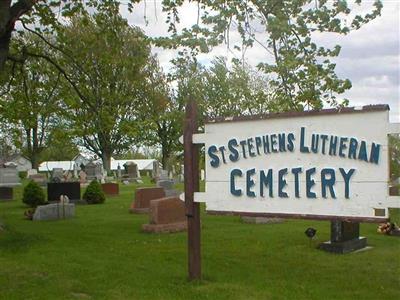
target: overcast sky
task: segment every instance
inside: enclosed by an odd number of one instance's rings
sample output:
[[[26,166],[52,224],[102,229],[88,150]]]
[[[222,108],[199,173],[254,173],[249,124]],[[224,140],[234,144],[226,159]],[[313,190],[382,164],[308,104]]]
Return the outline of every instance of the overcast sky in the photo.
[[[329,34],[319,35],[315,37],[318,42],[325,46],[339,44],[343,47],[340,56],[336,59],[337,67],[337,73],[340,78],[347,78],[351,80],[353,86],[351,90],[345,93],[343,97],[348,98],[351,106],[382,103],[389,104],[391,109],[390,116],[392,122],[400,122],[400,36],[400,0],[383,0],[383,6],[382,15],[357,31],[352,32],[346,36]],[[123,5],[122,12],[131,25],[140,26],[146,34],[153,37],[157,36],[168,35],[167,28],[165,24],[166,14],[161,11],[161,1],[147,1],[145,6],[143,2],[136,6],[133,14],[128,13]],[[228,49],[226,45],[221,45],[208,54],[203,54],[198,57],[200,62],[207,65],[216,55],[222,55],[230,58],[235,57],[240,58],[242,53]],[[254,66],[260,62],[270,61],[271,57],[262,47],[256,45],[253,49],[248,49],[245,54],[246,61]],[[197,21],[197,6],[186,4],[180,11],[181,24],[188,27]],[[155,49],[163,69],[167,72],[171,65],[169,61],[177,55],[175,51]],[[240,41],[237,32],[233,29],[230,34],[231,48],[234,43]],[[364,1],[363,9],[368,9],[373,1]],[[263,35],[257,37],[262,41]],[[146,16],[147,22],[145,22],[144,15]]]

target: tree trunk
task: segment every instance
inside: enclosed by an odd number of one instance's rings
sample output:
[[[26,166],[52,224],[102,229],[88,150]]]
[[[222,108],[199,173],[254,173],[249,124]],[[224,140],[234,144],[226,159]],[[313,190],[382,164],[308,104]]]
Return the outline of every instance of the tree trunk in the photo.
[[[39,157],[41,150],[41,149],[38,144],[38,135],[37,128],[31,128],[24,130],[26,131],[27,139],[27,155],[32,165],[32,169],[38,169],[39,165]]]
[[[31,159],[32,169],[37,169],[38,171],[39,166],[39,162],[38,155],[39,157],[38,153],[34,152],[31,153],[30,161]]]
[[[11,38],[11,33],[6,33],[1,36],[0,37],[0,75],[5,70],[5,66],[9,51],[10,40]]]
[[[168,170],[168,162],[170,154],[169,147],[166,145],[169,143],[165,142],[162,142],[162,150],[161,148],[162,155],[161,162],[164,170]]]
[[[33,130],[33,134],[32,136],[33,140],[32,145],[33,143],[32,152],[32,168],[37,169],[39,164],[39,155],[41,151],[41,148],[39,147],[38,136],[38,131],[37,127],[34,127]]]
[[[108,173],[111,169],[111,152],[109,151],[104,151],[102,154],[103,169],[104,168]]]
[[[9,52],[9,48],[11,36],[11,31],[7,28],[10,17],[10,9],[11,1],[0,1],[0,74],[4,71],[7,58]]]

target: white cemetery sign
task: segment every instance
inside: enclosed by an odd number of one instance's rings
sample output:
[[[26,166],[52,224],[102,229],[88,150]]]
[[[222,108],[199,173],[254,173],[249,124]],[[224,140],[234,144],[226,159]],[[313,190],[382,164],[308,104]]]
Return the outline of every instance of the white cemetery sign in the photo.
[[[205,123],[205,133],[192,136],[194,143],[205,143],[205,161],[206,176],[205,193],[195,193],[194,198],[196,202],[206,202],[207,211],[217,213],[280,216],[323,219],[342,219],[366,221],[378,221],[388,218],[387,207],[400,207],[400,197],[389,196],[388,189],[389,176],[388,133],[400,133],[399,124],[389,124],[389,107],[385,105],[375,105],[358,108],[331,109],[316,111],[274,114],[251,117],[223,118],[213,120]]]

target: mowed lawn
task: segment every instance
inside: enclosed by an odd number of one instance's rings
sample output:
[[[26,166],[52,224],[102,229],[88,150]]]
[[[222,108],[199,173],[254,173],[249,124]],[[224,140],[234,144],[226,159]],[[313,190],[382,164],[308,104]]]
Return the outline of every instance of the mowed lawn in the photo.
[[[28,221],[23,218],[23,213],[26,208],[21,201],[21,189],[17,190],[14,201],[0,204],[0,218],[6,225],[6,231],[0,232],[0,299],[212,299],[400,299],[400,238],[381,235],[376,232],[377,224],[361,224],[361,233],[368,238],[370,250],[344,255],[326,253],[315,248],[318,243],[329,239],[329,222],[289,220],[282,224],[260,225],[242,223],[239,217],[213,216],[202,213],[202,256],[203,278],[200,282],[188,282],[187,277],[187,258],[186,233],[162,234],[147,234],[141,232],[141,225],[149,220],[146,215],[135,215],[127,213],[137,185],[120,185],[121,195],[115,198],[108,198],[103,205],[81,205],[76,207],[76,217],[70,220],[39,222]],[[317,229],[317,239],[310,244],[304,233],[309,225]]]

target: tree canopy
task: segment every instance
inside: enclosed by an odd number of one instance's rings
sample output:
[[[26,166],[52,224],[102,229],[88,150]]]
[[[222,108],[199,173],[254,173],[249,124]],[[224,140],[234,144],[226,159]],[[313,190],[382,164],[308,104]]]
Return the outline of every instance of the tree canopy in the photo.
[[[58,39],[59,43],[70,55],[61,57],[59,61],[61,66],[73,81],[79,93],[70,93],[69,83],[65,86],[64,99],[68,108],[67,112],[76,135],[82,139],[82,145],[102,158],[104,166],[109,169],[111,156],[128,148],[137,135],[137,117],[140,98],[140,82],[144,75],[144,69],[149,57],[150,49],[145,36],[139,28],[129,26],[126,20],[121,17],[118,11],[118,5],[101,11],[91,15],[86,13],[72,18],[70,24],[59,31]],[[78,38],[79,44],[75,42]]]
[[[23,63],[15,65],[14,76],[2,86],[2,96],[0,99],[0,114],[6,122],[13,125],[12,130],[14,139],[14,143],[21,152],[31,161],[33,168],[37,168],[39,163],[39,156],[49,144],[49,135],[59,122],[58,116],[60,112],[61,102],[59,90],[60,74],[48,62],[40,62],[34,59],[30,58]],[[17,41],[27,44],[39,51],[46,51],[36,36],[30,34],[20,37]]]
[[[265,58],[269,57],[272,62],[266,59],[259,62],[258,67],[269,76],[271,86],[275,91],[281,110],[301,110],[305,107],[316,108],[321,108],[324,103],[334,106],[341,105],[347,105],[347,100],[339,101],[336,96],[351,88],[351,80],[338,78],[335,72],[335,63],[331,60],[339,55],[341,47],[337,45],[331,48],[318,45],[314,38],[316,33],[348,34],[352,30],[356,30],[380,15],[382,5],[381,1],[374,1],[372,10],[364,15],[357,15],[351,16],[352,11],[347,2],[342,0],[283,0],[215,1],[210,0],[200,1],[195,1],[198,5],[198,20],[191,27],[178,30],[177,25],[179,21],[179,7],[183,5],[183,0],[163,1],[164,10],[168,11],[169,16],[168,20],[171,36],[156,39],[158,45],[170,48],[185,46],[190,48],[197,52],[208,52],[213,47],[222,43],[229,43],[229,34],[231,30],[236,30],[241,36],[242,44],[233,46],[237,49],[251,47],[257,42],[265,51]],[[360,6],[362,1],[356,0],[354,6]]]
[[[40,128],[59,130],[61,125],[68,129],[64,137],[76,137],[76,141],[102,158],[105,168],[109,168],[111,155],[117,155],[132,149],[132,144],[161,147],[163,166],[181,149],[178,140],[182,130],[183,108],[188,99],[197,98],[203,116],[231,116],[288,110],[301,110],[309,108],[320,108],[324,105],[339,106],[348,105],[347,100],[339,96],[351,87],[351,80],[338,78],[334,60],[340,53],[340,46],[326,47],[317,43],[316,34],[346,35],[379,16],[382,6],[381,1],[374,1],[368,12],[361,15],[354,13],[354,9],[363,4],[360,0],[355,0],[351,6],[344,0],[306,0],[188,1],[198,5],[198,18],[187,28],[179,29],[180,14],[179,9],[186,1],[176,0],[162,0],[162,8],[168,15],[169,36],[150,39],[137,27],[132,27],[119,13],[121,4],[127,4],[130,12],[137,1],[62,0],[38,1],[32,0],[0,1],[0,76],[3,83],[0,116],[13,124],[20,139],[22,128],[26,138],[19,144],[34,162],[43,148],[48,148],[48,140],[60,137],[59,132],[45,131]],[[199,52],[207,52],[225,42],[230,49],[244,51],[257,43],[266,53],[258,63],[256,70],[240,60],[227,61],[223,58],[216,57],[209,66],[200,65],[195,58]],[[154,45],[183,50],[173,61],[174,67],[166,74],[150,51],[151,41]],[[240,34],[240,43],[233,44],[229,35],[234,31]],[[76,150],[72,145],[67,153],[72,153]],[[52,150],[45,154],[52,156]]]

